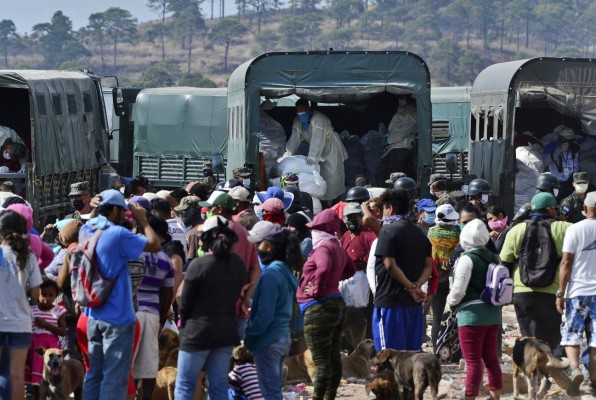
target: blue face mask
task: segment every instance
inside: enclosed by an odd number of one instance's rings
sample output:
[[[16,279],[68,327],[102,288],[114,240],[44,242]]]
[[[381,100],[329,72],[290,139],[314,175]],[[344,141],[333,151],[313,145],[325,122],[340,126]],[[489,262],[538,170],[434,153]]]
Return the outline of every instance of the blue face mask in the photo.
[[[257,206],[255,206],[254,209],[254,211],[259,220],[262,221],[263,219],[263,212],[261,208]]]
[[[433,226],[435,225],[435,221],[436,215],[433,213],[427,213],[427,214],[424,220],[424,223],[429,226]]]
[[[298,117],[302,125],[303,129],[307,129],[309,123],[312,115],[310,112],[300,112],[302,113],[297,113],[297,117]]]

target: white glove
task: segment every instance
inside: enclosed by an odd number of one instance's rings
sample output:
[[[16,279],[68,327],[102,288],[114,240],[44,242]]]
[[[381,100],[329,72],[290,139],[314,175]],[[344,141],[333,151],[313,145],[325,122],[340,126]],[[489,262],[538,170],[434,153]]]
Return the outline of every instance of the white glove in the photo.
[[[10,173],[10,169],[6,166],[0,166],[0,173],[4,174],[6,173]]]
[[[306,161],[307,165],[315,165],[316,163],[316,161],[310,158],[307,158]]]

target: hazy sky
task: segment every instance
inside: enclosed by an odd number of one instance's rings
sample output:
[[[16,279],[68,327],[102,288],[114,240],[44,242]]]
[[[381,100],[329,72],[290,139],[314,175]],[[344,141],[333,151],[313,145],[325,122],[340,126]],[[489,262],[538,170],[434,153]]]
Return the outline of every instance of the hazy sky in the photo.
[[[148,0],[0,0],[0,8],[1,10],[0,19],[11,19],[15,23],[18,33],[31,32],[33,25],[44,22],[49,22],[55,11],[60,10],[73,21],[73,28],[76,30],[88,23],[88,16],[93,13],[104,11],[110,7],[117,6],[128,10],[141,22],[157,18],[156,14],[146,6]],[[226,0],[226,13],[235,13],[234,0]],[[207,14],[206,6],[210,6],[210,2],[207,1],[203,4],[204,14]]]

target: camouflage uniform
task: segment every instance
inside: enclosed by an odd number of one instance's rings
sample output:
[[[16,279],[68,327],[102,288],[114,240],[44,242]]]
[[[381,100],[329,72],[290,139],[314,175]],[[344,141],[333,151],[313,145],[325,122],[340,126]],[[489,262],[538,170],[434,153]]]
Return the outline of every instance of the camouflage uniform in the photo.
[[[582,213],[583,209],[583,200],[579,199],[577,192],[574,191],[571,195],[562,200],[560,207],[560,215],[568,222],[575,223],[585,219],[585,217]]]

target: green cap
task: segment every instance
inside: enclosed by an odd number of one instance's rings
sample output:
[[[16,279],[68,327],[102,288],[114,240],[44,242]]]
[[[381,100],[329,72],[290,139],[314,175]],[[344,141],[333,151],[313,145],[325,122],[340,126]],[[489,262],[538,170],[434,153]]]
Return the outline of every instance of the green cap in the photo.
[[[68,196],[78,196],[83,194],[90,193],[90,186],[88,181],[84,181],[82,182],[78,182],[71,184],[70,188],[70,192]]]
[[[235,200],[227,193],[219,191],[214,191],[210,197],[207,201],[201,202],[198,204],[202,207],[209,207],[220,206],[225,209],[230,210],[230,211],[234,209],[236,204]]]
[[[557,201],[555,197],[551,193],[545,192],[535,194],[531,201],[531,210],[533,211],[546,209],[550,207],[558,207]]]
[[[180,204],[173,209],[176,211],[183,211],[189,208],[193,208],[200,209],[199,204],[201,201],[200,197],[190,195],[192,196],[187,196],[181,199]]]
[[[590,178],[588,173],[586,172],[577,172],[573,174],[573,179],[574,183],[579,184],[589,184],[590,182]]]

